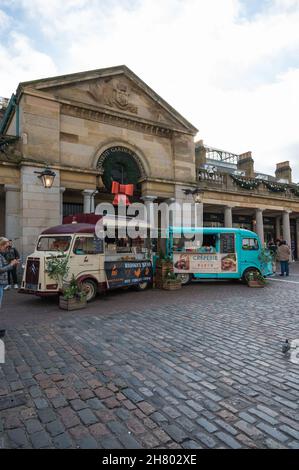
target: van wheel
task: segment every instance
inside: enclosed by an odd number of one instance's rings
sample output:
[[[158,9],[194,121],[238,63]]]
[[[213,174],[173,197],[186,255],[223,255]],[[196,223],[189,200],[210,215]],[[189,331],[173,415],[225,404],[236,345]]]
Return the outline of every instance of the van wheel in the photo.
[[[146,290],[148,286],[148,282],[145,281],[145,282],[140,283],[136,286],[136,290],[141,291],[142,291]]]
[[[192,278],[190,274],[186,273],[180,273],[175,276],[180,280],[182,285],[186,285],[190,283]]]
[[[81,284],[87,294],[86,297],[87,302],[89,302],[95,298],[97,294],[97,287],[96,282],[90,279],[83,280]]]
[[[245,270],[242,277],[242,282],[247,283],[248,281],[248,277],[250,273],[259,274],[261,274],[259,270],[256,268],[249,268]]]

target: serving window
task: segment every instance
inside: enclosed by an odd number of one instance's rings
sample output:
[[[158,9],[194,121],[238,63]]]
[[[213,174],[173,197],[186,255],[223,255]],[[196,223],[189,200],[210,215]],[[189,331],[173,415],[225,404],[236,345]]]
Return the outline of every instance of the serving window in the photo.
[[[218,238],[216,234],[203,234],[205,235],[198,234],[198,238],[194,235],[191,237],[185,236],[187,237],[173,237],[173,252],[179,252],[181,251],[186,252],[209,253],[217,253],[217,242]]]
[[[255,238],[243,238],[242,241],[242,249],[244,250],[251,251],[255,251],[259,249],[259,244],[257,239]]]
[[[122,238],[113,238],[105,237],[105,251],[107,254],[126,253],[133,254],[140,253],[144,253],[145,249],[144,239],[140,238],[132,239],[128,237]]]

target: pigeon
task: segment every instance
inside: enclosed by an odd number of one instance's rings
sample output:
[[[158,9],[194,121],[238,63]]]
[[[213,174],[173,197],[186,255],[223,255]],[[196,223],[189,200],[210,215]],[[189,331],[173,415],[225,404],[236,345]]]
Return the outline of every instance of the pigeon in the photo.
[[[286,339],[285,343],[283,343],[282,347],[282,351],[284,354],[288,352],[289,351],[291,347],[288,339]]]

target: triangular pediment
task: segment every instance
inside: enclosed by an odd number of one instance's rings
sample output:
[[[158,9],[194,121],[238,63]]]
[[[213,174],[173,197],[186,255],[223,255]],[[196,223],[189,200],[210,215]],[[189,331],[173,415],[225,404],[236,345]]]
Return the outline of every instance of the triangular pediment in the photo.
[[[104,69],[39,80],[31,82],[25,82],[20,84],[18,91],[26,90],[26,88],[31,88],[50,94],[59,100],[65,100],[70,103],[87,105],[93,109],[97,108],[127,116],[131,119],[141,120],[154,124],[194,135],[197,133],[197,129],[193,126],[141,80],[125,66],[121,66],[108,69]]]

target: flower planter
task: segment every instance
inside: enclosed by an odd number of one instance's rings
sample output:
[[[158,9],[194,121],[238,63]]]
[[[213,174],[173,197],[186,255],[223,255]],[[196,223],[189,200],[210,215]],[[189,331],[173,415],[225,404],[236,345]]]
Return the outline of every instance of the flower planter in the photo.
[[[164,288],[163,285],[164,282],[168,272],[173,272],[173,265],[171,262],[158,260],[156,265],[155,276],[155,287],[160,289]]]
[[[261,282],[257,280],[251,280],[249,281],[248,282],[248,287],[255,288],[261,288],[265,287],[266,284]]]
[[[181,289],[181,281],[177,280],[168,280],[163,282],[163,289],[166,290],[176,290]]]
[[[87,304],[86,300],[86,296],[82,299],[73,298],[69,299],[64,299],[63,296],[60,296],[59,299],[59,306],[61,309],[70,311],[75,310],[81,309],[85,308]]]

